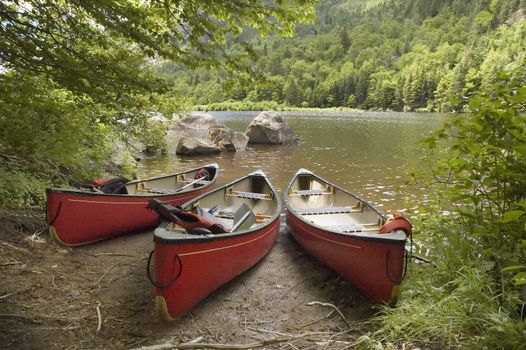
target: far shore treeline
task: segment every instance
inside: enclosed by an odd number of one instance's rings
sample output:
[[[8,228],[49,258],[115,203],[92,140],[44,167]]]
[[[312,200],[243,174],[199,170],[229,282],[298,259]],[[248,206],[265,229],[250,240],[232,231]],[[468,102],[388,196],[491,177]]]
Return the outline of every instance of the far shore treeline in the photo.
[[[473,92],[490,88],[502,70],[511,70],[526,66],[525,45],[526,22],[521,20],[526,16],[526,11],[520,7],[525,1],[431,1],[427,0],[355,1],[332,0],[319,2],[318,8],[315,24],[299,25],[295,38],[272,37],[267,39],[252,38],[255,56],[254,73],[266,79],[249,85],[239,81],[228,81],[226,72],[189,69],[175,62],[166,62],[159,67],[160,74],[171,82],[178,93],[189,98],[190,102],[208,110],[245,109],[260,105],[270,105],[277,109],[288,106],[322,108],[333,107],[345,107],[370,110],[421,111],[449,112],[462,110],[464,103],[458,103],[457,98],[469,96]]]
[[[526,349],[526,74],[526,0],[259,0],[105,1],[7,0],[0,3],[0,211],[43,211],[46,187],[75,186],[103,175],[133,175],[133,164],[127,160],[138,145],[146,152],[163,152],[167,125],[195,110],[279,110],[293,108],[334,108],[374,110],[454,112],[442,128],[422,140],[421,168],[406,176],[406,183],[426,192],[426,202],[411,204],[415,244],[407,248],[411,254],[400,303],[394,308],[377,306],[363,333],[349,332],[349,341],[359,349]],[[119,146],[124,160],[120,165],[108,167],[112,152]]]

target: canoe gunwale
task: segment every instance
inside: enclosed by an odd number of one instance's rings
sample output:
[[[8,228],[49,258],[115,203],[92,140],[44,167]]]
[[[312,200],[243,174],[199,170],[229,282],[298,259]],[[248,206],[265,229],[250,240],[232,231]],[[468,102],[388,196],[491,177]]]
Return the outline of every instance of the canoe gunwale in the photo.
[[[273,224],[279,219],[279,215],[272,218],[266,223],[247,230],[217,234],[205,235],[194,235],[186,233],[175,233],[164,229],[163,226],[169,224],[170,222],[164,221],[154,230],[154,242],[157,243],[178,245],[176,244],[199,243],[210,242],[235,238],[241,236],[246,236],[260,233],[260,231]]]
[[[59,193],[72,194],[89,197],[105,197],[128,198],[148,198],[153,197],[158,198],[169,197],[178,194],[184,194],[200,189],[207,188],[214,185],[219,175],[219,167],[217,163],[206,164],[206,165],[170,174],[143,179],[132,180],[126,183],[126,185],[134,184],[173,177],[184,174],[194,172],[203,168],[215,168],[216,170],[213,178],[203,185],[197,188],[189,187],[189,188],[178,192],[164,193],[163,194],[157,193],[151,193],[143,195],[138,195],[106,193],[86,191],[86,190],[62,188],[46,188],[46,193]]]

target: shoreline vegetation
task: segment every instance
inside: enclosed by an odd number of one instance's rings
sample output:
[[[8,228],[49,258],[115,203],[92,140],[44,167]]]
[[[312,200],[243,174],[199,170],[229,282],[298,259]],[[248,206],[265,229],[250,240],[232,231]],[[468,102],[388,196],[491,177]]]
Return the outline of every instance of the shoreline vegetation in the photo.
[[[274,101],[259,101],[255,102],[251,101],[226,101],[207,104],[201,104],[195,105],[191,108],[194,112],[225,111],[264,111],[293,112],[355,112],[359,113],[372,112],[393,112],[408,113],[401,111],[397,111],[389,109],[374,108],[368,109],[362,109],[343,106],[331,107],[304,107],[292,106],[278,103]],[[438,113],[425,108],[421,108],[410,112],[413,113]]]
[[[267,111],[271,110],[289,112],[289,111],[314,112],[318,111],[327,112],[335,111],[336,112],[342,111],[347,112],[367,112],[365,110],[347,107],[325,107],[321,108],[309,107],[299,107],[282,104],[272,101],[259,101],[255,102],[249,101],[225,101],[223,102],[219,102],[202,105],[201,104],[192,106],[194,111]]]

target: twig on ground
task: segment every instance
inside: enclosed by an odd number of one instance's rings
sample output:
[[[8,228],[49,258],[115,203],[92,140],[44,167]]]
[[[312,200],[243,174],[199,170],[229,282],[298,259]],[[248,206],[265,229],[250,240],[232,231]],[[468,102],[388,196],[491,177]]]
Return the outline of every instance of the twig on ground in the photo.
[[[106,277],[114,266],[115,265],[111,265],[108,269],[96,282],[93,287],[97,287],[100,282]]]
[[[306,278],[297,283],[286,291],[281,297],[280,299],[283,299],[288,293],[294,289],[299,285],[303,283],[309,279],[310,278]]]
[[[100,309],[100,301],[96,307],[96,310],[98,319],[98,323],[96,333],[98,334],[100,332],[102,325],[102,319]]]
[[[51,281],[53,286],[56,288],[60,288],[55,284],[55,277],[56,276],[52,275],[52,281]]]
[[[200,336],[188,342],[189,344],[201,342],[204,338],[203,336]]]
[[[4,241],[0,241],[0,244],[5,246],[11,249],[17,250],[18,251],[23,252],[27,254],[31,254],[31,251],[25,248],[15,246]]]
[[[318,319],[305,324],[299,326],[300,328],[304,328],[305,327],[310,326],[320,321],[328,318],[333,314],[335,310],[331,310],[327,315],[323,317]]]
[[[317,301],[313,301],[306,304],[306,305],[310,306],[317,305],[325,306],[333,308],[341,317],[345,322],[349,328],[353,328],[352,327],[351,323],[350,323],[339,309],[339,308],[334,305],[330,303],[325,303]]]
[[[326,286],[334,283],[335,282],[339,281],[342,278],[339,276],[334,279],[330,281],[323,284],[320,288],[321,289],[325,288]]]
[[[284,333],[270,330],[260,329],[261,328],[246,327],[250,330],[255,331],[261,333],[265,333],[272,334],[284,337],[291,337],[294,335],[286,333]]]
[[[429,264],[436,268],[439,266],[437,265],[430,260],[416,255],[414,254],[412,254],[411,257],[412,258],[419,261]]]

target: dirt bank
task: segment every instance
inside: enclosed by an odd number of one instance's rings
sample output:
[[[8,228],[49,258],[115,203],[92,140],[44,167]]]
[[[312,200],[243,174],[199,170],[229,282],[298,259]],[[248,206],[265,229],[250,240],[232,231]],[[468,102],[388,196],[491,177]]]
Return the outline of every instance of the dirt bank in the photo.
[[[258,264],[208,297],[188,314],[171,323],[160,322],[155,314],[153,288],[147,280],[145,270],[148,253],[153,247],[151,232],[126,236],[83,247],[69,248],[60,246],[50,240],[46,230],[43,213],[10,211],[0,213],[0,334],[0,348],[7,349],[126,349],[157,344],[190,342],[222,344],[266,344],[265,348],[331,348],[336,349],[351,348],[358,337],[368,330],[366,320],[374,313],[366,299],[349,285],[305,254],[290,237],[283,227],[271,252]],[[337,306],[338,310],[329,305],[318,304],[329,303]],[[340,310],[348,322],[338,314]]]

